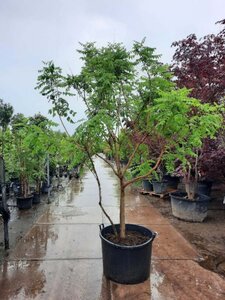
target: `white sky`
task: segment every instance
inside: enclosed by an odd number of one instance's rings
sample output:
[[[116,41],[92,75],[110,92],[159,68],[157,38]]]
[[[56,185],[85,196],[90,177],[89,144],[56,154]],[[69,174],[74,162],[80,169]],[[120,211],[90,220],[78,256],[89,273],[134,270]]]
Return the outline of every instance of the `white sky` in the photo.
[[[111,42],[123,42],[128,48],[135,40],[139,41],[146,36],[146,44],[157,49],[157,53],[162,55],[162,62],[170,63],[174,50],[171,46],[172,42],[183,38],[192,33],[196,33],[198,37],[211,33],[216,33],[222,28],[214,22],[225,18],[225,0],[191,0],[187,1],[177,0],[119,0],[21,0],[0,0],[0,98],[12,104],[16,113],[20,112],[30,116],[38,112],[47,115],[49,107],[47,100],[34,90],[38,73],[38,69],[42,69],[42,61],[54,60],[55,64],[62,67],[66,73],[75,73],[79,72],[81,64],[76,50],[79,46],[79,42],[96,41],[100,46]],[[82,116],[83,107],[80,102],[75,102],[75,108],[79,112],[78,117]]]

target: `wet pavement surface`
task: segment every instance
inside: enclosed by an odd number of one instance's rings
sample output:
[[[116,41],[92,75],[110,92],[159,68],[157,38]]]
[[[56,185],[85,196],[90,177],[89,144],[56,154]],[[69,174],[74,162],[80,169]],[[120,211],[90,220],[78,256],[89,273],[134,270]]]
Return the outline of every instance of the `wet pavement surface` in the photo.
[[[149,299],[160,300],[181,299],[179,300],[225,299],[225,280],[217,274],[202,268],[199,264],[201,257],[191,245],[182,236],[149,202],[145,197],[129,190],[126,197],[126,217],[127,223],[141,224],[159,233],[153,243],[152,268],[150,279],[141,284],[135,285],[122,285],[106,280],[102,274],[101,246],[98,225],[107,222],[98,205],[98,189],[93,175],[87,171],[82,180],[71,181],[66,189],[56,195],[55,199],[22,239],[17,244],[15,248],[5,260],[1,266],[0,279],[0,300],[19,299],[112,300],[128,299],[145,300]],[[119,217],[118,189],[117,182],[112,172],[104,163],[97,161],[97,167],[100,171],[103,184],[103,204],[116,224]]]

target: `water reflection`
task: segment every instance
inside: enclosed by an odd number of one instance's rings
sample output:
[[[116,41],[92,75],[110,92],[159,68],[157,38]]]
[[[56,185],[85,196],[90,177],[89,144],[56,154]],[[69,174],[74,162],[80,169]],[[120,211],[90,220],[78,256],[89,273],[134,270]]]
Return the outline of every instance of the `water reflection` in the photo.
[[[98,194],[98,186],[93,174],[87,170],[82,178],[83,179],[78,180],[74,179],[71,183],[71,192],[70,199],[69,203],[74,205],[76,207],[83,206],[81,207],[88,206],[97,206],[99,201]],[[99,159],[96,159],[95,162],[96,169],[99,175],[102,187],[103,204],[106,206],[119,206],[119,198],[118,183],[113,172],[110,167],[107,166],[104,162]],[[61,195],[60,201],[61,205],[65,205],[68,203],[68,199],[65,195]]]
[[[46,278],[44,270],[41,267],[41,259],[45,257],[49,245],[49,241],[54,244],[58,237],[55,231],[48,226],[34,226],[28,234],[21,240],[19,242],[14,251],[9,258],[9,261],[5,260],[1,266],[0,287],[1,294],[0,299],[10,299],[14,298],[23,299],[31,299],[36,297],[43,289],[46,282]],[[32,260],[25,260],[30,258]]]
[[[5,260],[1,268],[1,277],[0,283],[1,299],[32,299],[36,297],[43,289],[46,282],[46,278],[43,270],[39,270],[40,262],[33,263],[24,261],[13,261],[9,262]]]
[[[83,296],[78,299],[98,299],[101,292],[102,270],[101,251],[100,241],[98,235],[99,232],[97,224],[106,221],[101,215],[101,211],[98,205],[98,187],[94,176],[87,170],[82,179],[74,180],[68,183],[67,179],[63,181],[64,189],[54,194],[55,198],[46,212],[37,223],[24,238],[20,240],[10,257],[4,263],[1,267],[0,280],[0,299],[63,299],[68,296],[69,297],[64,299],[74,299],[74,295],[96,295],[92,298]],[[95,162],[102,183],[103,195],[103,202],[113,217],[114,221],[118,219],[118,211],[119,199],[118,182],[110,168],[105,163],[98,159]],[[107,290],[108,288],[105,281],[102,287],[103,290]],[[117,287],[113,285],[114,291],[118,291]]]

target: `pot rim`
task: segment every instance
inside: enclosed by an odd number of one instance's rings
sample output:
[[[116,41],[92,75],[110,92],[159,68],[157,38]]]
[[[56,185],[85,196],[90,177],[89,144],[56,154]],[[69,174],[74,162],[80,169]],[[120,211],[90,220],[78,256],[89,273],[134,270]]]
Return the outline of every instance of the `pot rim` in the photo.
[[[102,235],[102,231],[103,229],[108,227],[112,227],[112,225],[108,225],[105,227],[101,227],[102,224],[104,226],[102,223],[100,226],[99,224],[100,230],[100,231],[99,235],[101,239],[105,241],[109,244],[115,247],[123,249],[135,249],[140,248],[148,244],[154,240],[158,233],[151,230],[146,227],[136,224],[126,224],[126,226],[129,225],[133,225],[138,227],[143,228],[151,232],[152,236],[147,241],[143,243],[138,245],[134,245],[130,246],[117,244],[112,242],[107,239]],[[115,224],[115,226],[120,226],[120,224]]]
[[[32,196],[34,195],[30,194],[26,197],[22,196],[16,196],[17,199],[29,199],[34,197]]]
[[[194,203],[195,202],[202,202],[209,201],[210,197],[206,195],[202,194],[198,194],[198,193],[195,195],[199,196],[203,196],[202,198],[198,199],[191,199],[185,198],[183,197],[187,195],[187,193],[186,192],[181,192],[177,191],[169,193],[170,197],[178,198],[176,199],[178,200],[185,201]],[[176,194],[180,194],[180,196],[178,195]]]
[[[168,180],[163,180],[165,179],[161,180],[152,180],[152,183],[168,183]]]

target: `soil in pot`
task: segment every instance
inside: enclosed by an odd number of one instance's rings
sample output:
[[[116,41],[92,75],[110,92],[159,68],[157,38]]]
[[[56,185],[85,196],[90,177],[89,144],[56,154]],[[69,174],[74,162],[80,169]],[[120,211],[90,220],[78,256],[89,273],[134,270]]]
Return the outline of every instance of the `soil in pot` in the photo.
[[[113,236],[113,230],[111,225],[101,229],[100,235],[102,243],[103,269],[104,274],[106,278],[119,283],[126,284],[135,284],[140,283],[148,279],[150,274],[151,254],[152,246],[152,242],[156,236],[154,232],[142,226],[131,224],[126,224],[126,232],[137,232],[141,235],[135,239],[140,241],[140,236],[144,236],[143,237],[145,241],[140,244],[128,246],[129,245],[122,245],[114,242],[107,239],[107,236]],[[116,226],[118,233],[119,231],[119,223]],[[132,236],[131,241],[134,240]],[[130,234],[133,236],[133,233]],[[131,243],[130,241],[127,243]]]
[[[119,236],[115,236],[114,234],[110,233],[106,234],[105,237],[108,240],[113,243],[121,245],[130,246],[140,245],[148,241],[149,237],[142,234],[136,231],[129,231],[127,232],[126,233],[126,237],[122,239],[121,240]]]
[[[187,194],[183,192],[174,192],[170,194],[171,198],[172,214],[179,219],[187,221],[196,222],[203,222],[207,215],[209,200],[210,198],[207,196],[202,194],[196,195],[196,199],[195,200],[191,200],[187,198]]]

